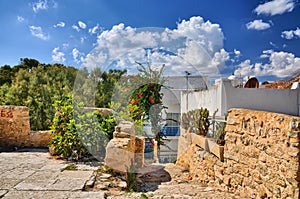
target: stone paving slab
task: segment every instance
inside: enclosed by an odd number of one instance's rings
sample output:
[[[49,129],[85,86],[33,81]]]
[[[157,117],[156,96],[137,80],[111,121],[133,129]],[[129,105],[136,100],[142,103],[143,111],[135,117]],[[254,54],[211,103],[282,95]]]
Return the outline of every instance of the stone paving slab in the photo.
[[[29,199],[27,198],[34,199],[80,199],[78,198],[87,199],[104,199],[104,193],[102,192],[79,192],[59,191],[10,191],[10,192],[6,194],[3,198],[4,199]]]
[[[86,183],[91,179],[94,174],[94,171],[98,169],[98,163],[90,164],[78,163],[78,170],[62,170],[72,163],[52,158],[47,152],[10,152],[8,153],[0,153],[0,198],[11,198],[15,199],[30,198],[87,198],[104,198],[104,193],[100,191],[98,192],[87,192],[83,191]]]

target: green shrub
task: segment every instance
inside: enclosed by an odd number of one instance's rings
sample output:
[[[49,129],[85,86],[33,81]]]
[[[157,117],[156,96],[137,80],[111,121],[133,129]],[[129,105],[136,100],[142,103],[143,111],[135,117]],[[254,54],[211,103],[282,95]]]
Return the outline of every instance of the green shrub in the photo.
[[[84,157],[90,156],[92,155],[97,158],[102,158],[105,153],[105,147],[108,142],[112,137],[114,129],[116,125],[116,121],[112,115],[106,117],[102,117],[98,111],[89,112],[83,111],[82,104],[75,108],[72,105],[72,95],[63,96],[62,100],[59,100],[54,103],[55,111],[56,111],[51,128],[52,141],[48,144],[53,146],[56,154],[60,155],[65,158],[71,158],[74,160],[82,159]]]

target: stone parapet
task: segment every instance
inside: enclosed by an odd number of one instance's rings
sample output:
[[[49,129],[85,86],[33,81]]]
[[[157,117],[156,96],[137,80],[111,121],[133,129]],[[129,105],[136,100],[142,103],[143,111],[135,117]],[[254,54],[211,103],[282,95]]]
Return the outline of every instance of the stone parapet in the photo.
[[[30,132],[30,125],[29,110],[27,107],[21,106],[0,106],[0,147],[4,149],[8,149],[14,147],[19,147],[26,146],[28,143]]]
[[[242,198],[299,198],[300,176],[300,147],[299,143],[300,139],[300,117],[268,112],[240,109],[230,109],[225,130],[226,131],[224,151],[224,162],[212,154],[190,141],[184,141],[191,143],[184,151],[178,158],[177,164],[188,170],[193,178],[209,185],[218,187],[220,189],[238,194]]]
[[[11,150],[17,148],[25,148],[29,147],[40,148],[44,148],[48,147],[48,143],[53,139],[51,138],[50,131],[30,131],[30,127],[29,108],[22,106],[0,106],[0,150]]]
[[[300,118],[292,116],[277,113],[257,111],[241,109],[233,109],[229,111],[226,129],[225,159],[227,159],[227,163],[224,175],[229,176],[230,182],[227,188],[232,191],[239,192],[243,197],[251,193],[256,197],[288,198],[286,197],[298,198],[299,194],[300,170],[299,171],[300,162],[299,157],[300,153],[299,146],[299,128]]]

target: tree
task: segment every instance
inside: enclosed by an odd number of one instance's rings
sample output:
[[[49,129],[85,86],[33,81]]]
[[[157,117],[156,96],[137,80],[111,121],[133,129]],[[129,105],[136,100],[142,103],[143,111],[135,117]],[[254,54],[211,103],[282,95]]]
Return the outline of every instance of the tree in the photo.
[[[4,104],[14,105],[25,106],[29,107],[30,111],[30,119],[31,129],[36,130],[47,130],[51,124],[53,119],[54,113],[54,108],[52,105],[55,100],[61,99],[63,95],[69,94],[72,92],[77,70],[72,67],[67,67],[59,64],[49,65],[45,65],[41,64],[33,67],[29,70],[26,68],[20,68],[16,74],[15,78],[12,80],[12,84],[7,94],[5,94],[5,100],[2,100]],[[37,63],[34,60],[33,63]]]

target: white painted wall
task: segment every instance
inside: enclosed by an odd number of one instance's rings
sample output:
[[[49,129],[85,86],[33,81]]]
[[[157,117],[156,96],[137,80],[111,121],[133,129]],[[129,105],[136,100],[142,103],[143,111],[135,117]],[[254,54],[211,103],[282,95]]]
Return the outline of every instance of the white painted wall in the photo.
[[[255,88],[234,88],[231,83],[229,79],[223,79],[218,81],[214,87],[209,88],[209,90],[189,93],[188,102],[188,110],[196,109],[202,107],[208,108],[211,116],[215,110],[219,109],[216,115],[218,116],[222,116],[231,108],[242,108],[274,112],[287,114],[292,115],[299,115],[300,95],[300,89],[277,89]],[[186,93],[182,93],[181,102],[181,111],[182,113],[186,112]]]

